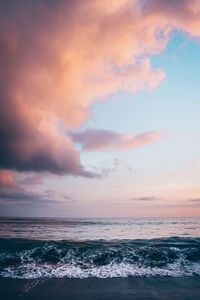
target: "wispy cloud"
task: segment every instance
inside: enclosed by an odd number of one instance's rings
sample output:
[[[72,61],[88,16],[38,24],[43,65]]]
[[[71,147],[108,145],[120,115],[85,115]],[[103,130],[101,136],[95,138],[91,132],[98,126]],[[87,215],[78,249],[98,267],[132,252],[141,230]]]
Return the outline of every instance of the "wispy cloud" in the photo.
[[[111,161],[105,161],[101,162],[98,166],[90,165],[88,165],[88,168],[94,171],[94,173],[99,175],[98,177],[99,179],[103,179],[105,177],[109,176],[117,171],[121,169],[127,170],[127,171],[131,172],[135,171],[132,167],[128,165],[129,164],[122,159],[116,158],[115,158]]]
[[[78,132],[74,131],[74,132],[70,131],[69,134],[74,142],[81,145],[83,151],[87,151],[116,150],[130,149],[136,147],[142,146],[149,143],[153,142],[164,136],[164,132],[148,132],[137,135],[131,133],[127,134],[120,134],[113,131],[100,129],[88,129]]]
[[[13,189],[15,190],[1,190],[0,193],[0,206],[21,205],[43,205],[58,204],[61,202],[60,201],[52,199],[48,197],[48,198],[44,195],[40,193],[36,193],[28,191],[23,190],[19,190]]]
[[[15,172],[6,170],[1,170],[0,173],[0,206],[21,205],[41,205],[58,204],[60,201],[54,199],[52,191],[47,191],[43,193],[41,193],[29,191],[22,187],[15,179]]]
[[[78,200],[73,198],[73,197],[70,196],[63,193],[64,194],[59,194],[59,198],[62,200],[66,201],[64,202],[69,202],[73,203],[78,202]]]
[[[196,198],[187,200],[189,202],[193,202],[200,203],[200,198]]]
[[[132,201],[154,201],[159,199],[161,199],[156,197],[150,196],[144,196],[142,197],[134,197],[129,199]]]

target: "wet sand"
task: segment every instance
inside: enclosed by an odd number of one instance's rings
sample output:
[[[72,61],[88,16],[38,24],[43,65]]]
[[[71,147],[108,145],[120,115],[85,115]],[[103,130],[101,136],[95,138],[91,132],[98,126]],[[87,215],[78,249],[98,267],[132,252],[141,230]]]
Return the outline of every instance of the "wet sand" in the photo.
[[[0,278],[0,299],[5,300],[25,299],[30,300],[48,300],[52,299],[59,300],[113,300],[119,300],[140,299],[145,300],[160,299],[164,300],[168,299],[173,300],[200,300],[200,277],[184,278],[165,278],[155,277],[153,278],[122,278],[100,279],[93,278],[81,279],[34,279],[14,279]]]

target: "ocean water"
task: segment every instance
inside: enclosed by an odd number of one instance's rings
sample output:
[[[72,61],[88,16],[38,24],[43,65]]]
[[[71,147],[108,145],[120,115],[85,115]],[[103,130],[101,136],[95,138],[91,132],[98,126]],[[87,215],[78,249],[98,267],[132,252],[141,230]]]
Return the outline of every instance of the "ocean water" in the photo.
[[[137,277],[166,276],[175,277],[200,276],[200,218],[156,218],[80,219],[32,218],[0,218],[0,277],[21,278],[61,278],[65,277],[70,278],[79,278],[96,277],[101,278],[124,277]]]

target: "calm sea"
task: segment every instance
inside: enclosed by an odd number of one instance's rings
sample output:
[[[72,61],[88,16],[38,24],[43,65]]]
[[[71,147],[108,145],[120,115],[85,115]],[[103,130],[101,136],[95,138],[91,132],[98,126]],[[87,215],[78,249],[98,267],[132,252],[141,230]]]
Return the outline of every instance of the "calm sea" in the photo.
[[[29,218],[0,218],[0,277],[23,278],[42,278],[61,277],[76,278],[97,277],[101,278],[114,277],[159,276],[170,276],[174,277],[195,276],[200,276],[200,218],[139,218],[85,219]]]

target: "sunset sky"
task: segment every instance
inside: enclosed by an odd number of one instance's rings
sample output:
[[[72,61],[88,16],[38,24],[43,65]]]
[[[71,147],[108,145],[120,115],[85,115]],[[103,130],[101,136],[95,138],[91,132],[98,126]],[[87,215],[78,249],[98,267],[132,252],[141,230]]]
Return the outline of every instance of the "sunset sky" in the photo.
[[[5,216],[104,217],[181,217],[200,216],[200,0],[24,0],[0,0],[0,215]]]

